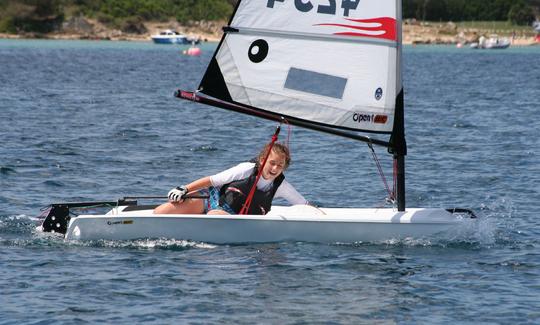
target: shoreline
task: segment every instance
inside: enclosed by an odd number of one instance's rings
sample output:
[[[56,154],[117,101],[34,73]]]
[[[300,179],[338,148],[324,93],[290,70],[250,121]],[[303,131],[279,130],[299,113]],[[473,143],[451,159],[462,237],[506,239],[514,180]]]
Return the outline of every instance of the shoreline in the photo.
[[[481,36],[487,37],[494,35],[511,40],[511,46],[521,47],[538,45],[533,31],[527,31],[522,29],[517,31],[508,29],[503,31],[490,28],[474,28],[460,27],[456,24],[451,22],[431,23],[421,23],[409,20],[405,20],[403,24],[403,44],[408,45],[424,44],[429,45],[454,45],[461,46],[477,42]]]
[[[167,29],[175,30],[189,37],[197,38],[205,42],[219,42],[222,35],[221,27],[226,25],[225,21],[207,22],[197,22],[187,26],[182,25],[174,21],[158,23],[148,22],[143,23],[145,33],[126,33],[116,29],[109,28],[95,20],[78,17],[65,22],[61,31],[53,32],[44,34],[34,33],[12,34],[0,33],[0,39],[42,39],[65,40],[97,40],[120,41],[143,41],[152,42],[151,36]],[[473,28],[462,28],[451,22],[443,23],[420,23],[404,20],[403,27],[403,45],[456,45],[460,46],[476,42],[481,35],[487,36],[492,34],[496,34],[497,30]],[[523,46],[540,45],[536,39],[533,32],[524,33],[522,29],[519,33],[509,31],[499,32],[497,36],[510,38],[513,46]]]
[[[73,17],[62,23],[62,28],[58,31],[47,33],[26,33],[14,34],[0,33],[0,38],[15,39],[45,39],[68,40],[98,40],[121,41],[152,41],[151,36],[160,32],[168,29],[177,31],[191,38],[199,38],[201,41],[216,42],[221,39],[221,30],[222,26],[226,25],[226,21],[213,21],[209,22],[203,21],[194,22],[189,25],[182,25],[175,21],[161,22],[145,22],[140,25],[133,27],[139,32],[124,32],[118,29],[111,28],[103,24],[96,20],[82,17]]]

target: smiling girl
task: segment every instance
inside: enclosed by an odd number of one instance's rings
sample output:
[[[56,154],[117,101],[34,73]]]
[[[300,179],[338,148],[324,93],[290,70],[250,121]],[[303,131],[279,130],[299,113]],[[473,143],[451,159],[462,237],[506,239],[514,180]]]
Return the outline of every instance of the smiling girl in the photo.
[[[258,172],[271,145],[267,144],[260,153],[255,162],[245,162],[217,174],[199,179],[189,184],[174,188],[168,194],[169,202],[158,206],[153,212],[157,214],[238,214],[242,207],[257,177]],[[269,212],[274,197],[282,197],[291,204],[308,204],[305,198],[289,183],[285,179],[283,172],[290,165],[290,154],[288,148],[282,144],[274,143],[264,167],[249,209],[248,214],[261,215]],[[209,195],[208,199],[185,198],[187,193],[195,193],[205,195]]]

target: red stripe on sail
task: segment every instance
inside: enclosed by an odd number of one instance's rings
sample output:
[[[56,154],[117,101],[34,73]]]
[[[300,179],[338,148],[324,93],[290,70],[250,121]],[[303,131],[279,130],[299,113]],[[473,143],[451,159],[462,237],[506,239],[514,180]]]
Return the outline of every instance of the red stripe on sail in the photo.
[[[342,27],[357,30],[356,32],[351,31],[337,32],[332,34],[337,35],[351,36],[362,37],[367,37],[385,39],[397,41],[396,19],[389,17],[378,17],[380,18],[362,19],[346,19],[346,20],[362,24],[374,24],[377,26],[364,26],[348,24],[335,24],[327,23],[317,24],[313,26],[327,26]],[[371,34],[365,32],[381,32],[380,34],[376,35]]]

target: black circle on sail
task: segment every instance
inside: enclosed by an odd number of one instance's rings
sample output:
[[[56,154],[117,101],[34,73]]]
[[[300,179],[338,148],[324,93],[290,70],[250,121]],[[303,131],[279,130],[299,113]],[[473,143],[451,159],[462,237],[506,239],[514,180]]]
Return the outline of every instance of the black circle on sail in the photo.
[[[267,56],[269,48],[268,44],[265,40],[261,39],[258,39],[251,44],[248,51],[248,56],[251,61],[255,63],[258,63],[263,61]]]
[[[376,89],[375,94],[375,98],[376,100],[380,100],[382,98],[383,92],[382,87],[381,89],[380,87]]]

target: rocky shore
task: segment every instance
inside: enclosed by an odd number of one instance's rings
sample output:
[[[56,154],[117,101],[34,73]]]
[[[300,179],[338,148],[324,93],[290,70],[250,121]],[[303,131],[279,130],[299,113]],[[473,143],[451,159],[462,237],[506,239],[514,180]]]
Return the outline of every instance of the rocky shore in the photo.
[[[42,34],[36,33],[28,33],[10,34],[0,33],[0,38],[23,39],[53,39],[76,40],[100,40],[123,41],[151,41],[151,35],[157,34],[161,31],[168,29],[177,31],[191,38],[198,38],[204,41],[219,41],[221,37],[222,27],[228,22],[222,21],[202,21],[194,22],[188,25],[182,25],[175,21],[165,22],[143,22],[125,26],[123,30],[111,28],[94,19],[90,19],[82,17],[74,17],[65,21],[59,30],[51,33]]]
[[[538,44],[531,27],[531,32],[501,31],[490,29],[468,28],[463,28],[451,22],[441,23],[422,23],[406,20],[403,25],[403,44],[458,44],[463,45],[477,42],[481,35],[488,36],[496,33],[500,37],[506,37],[512,40],[512,46],[526,46]]]
[[[141,22],[128,26],[124,26],[123,30],[110,28],[96,20],[82,17],[72,17],[64,22],[59,31],[46,34],[27,33],[19,34],[0,34],[0,38],[27,38],[60,39],[98,40],[127,41],[150,41],[152,35],[167,29],[175,30],[189,37],[198,38],[204,41],[219,41],[222,34],[222,26],[226,25],[226,21],[204,21],[194,22],[188,25],[182,25],[175,21],[165,22]],[[403,44],[465,44],[476,42],[481,35],[489,35],[498,31],[487,29],[462,28],[451,22],[443,23],[422,23],[411,20],[405,20],[403,26]],[[498,36],[512,38],[512,46],[525,46],[538,44],[532,32],[528,33],[519,33],[509,31],[505,33],[500,31]]]

